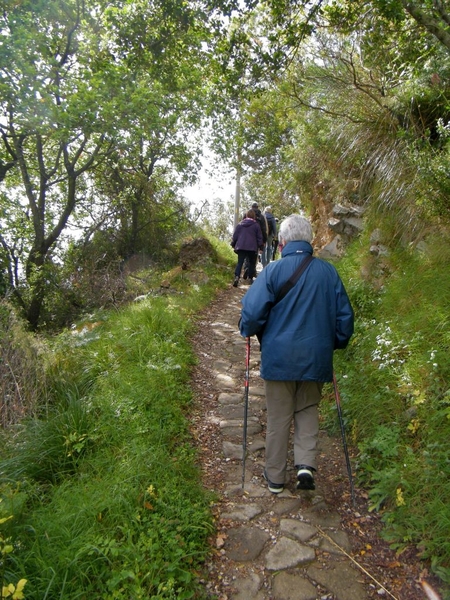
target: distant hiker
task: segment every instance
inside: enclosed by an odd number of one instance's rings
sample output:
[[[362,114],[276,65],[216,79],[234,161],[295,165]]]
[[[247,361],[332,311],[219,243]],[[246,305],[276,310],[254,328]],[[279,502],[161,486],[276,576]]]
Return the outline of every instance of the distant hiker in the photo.
[[[313,235],[310,221],[294,213],[282,222],[279,231],[282,259],[271,263],[264,269],[242,299],[240,330],[242,336],[262,335],[260,376],[264,379],[267,411],[267,423],[264,476],[272,493],[281,493],[285,487],[290,426],[294,420],[294,462],[297,473],[297,489],[315,489],[313,474],[317,468],[317,447],[319,428],[318,407],[324,382],[333,380],[333,351],[346,347],[353,333],[354,321],[353,311],[344,286],[334,266],[317,258],[312,259],[296,283],[281,299],[277,297],[284,285],[307,257],[312,257],[313,249],[311,245]]]
[[[267,238],[265,247],[262,253],[262,262],[263,268],[266,267],[273,258],[273,240],[277,233],[277,227],[275,219],[273,215],[271,206],[265,207],[264,215],[266,220],[267,226]]]
[[[252,209],[255,213],[255,217],[260,226],[263,238],[263,246],[265,247],[267,241],[268,231],[268,227],[266,219],[264,215],[259,208],[258,203],[254,202],[252,205]]]
[[[272,260],[275,260],[279,242],[278,239],[278,224],[279,220],[276,216],[275,219],[277,229],[272,242],[272,252],[273,250]]]
[[[233,286],[236,288],[239,282],[240,275],[244,261],[247,259],[248,263],[248,277],[251,284],[255,276],[257,256],[258,250],[263,247],[263,239],[260,227],[255,218],[256,216],[254,210],[250,210],[246,213],[246,217],[237,225],[232,238],[231,245],[238,256],[238,261],[235,270],[235,276]]]

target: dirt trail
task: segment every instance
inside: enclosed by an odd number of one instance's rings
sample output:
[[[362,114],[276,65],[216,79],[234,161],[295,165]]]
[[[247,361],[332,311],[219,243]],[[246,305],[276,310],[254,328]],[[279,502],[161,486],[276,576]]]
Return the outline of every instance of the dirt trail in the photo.
[[[423,600],[425,596],[419,583],[421,577],[433,581],[412,547],[398,556],[380,538],[380,517],[368,511],[366,494],[357,487],[355,507],[352,503],[342,442],[321,431],[319,463],[315,492],[296,491],[294,469],[289,483],[282,494],[276,495],[269,492],[263,479],[265,419],[263,385],[259,375],[259,345],[252,337],[246,469],[244,489],[242,456],[244,397],[245,343],[237,329],[242,297],[247,288],[243,285],[224,291],[200,318],[194,342],[199,362],[193,375],[193,386],[196,402],[191,424],[200,452],[205,486],[219,494],[214,509],[217,530],[211,542],[213,555],[208,565],[208,578],[205,584],[211,596],[223,600],[363,600],[385,598],[404,600]]]

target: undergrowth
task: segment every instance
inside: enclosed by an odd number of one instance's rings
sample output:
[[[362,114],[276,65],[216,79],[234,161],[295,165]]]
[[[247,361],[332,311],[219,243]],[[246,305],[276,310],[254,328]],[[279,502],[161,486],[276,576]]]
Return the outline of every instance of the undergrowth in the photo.
[[[391,249],[389,256],[371,260],[368,279],[361,279],[360,272],[368,253],[364,240],[356,243],[340,264],[339,268],[356,313],[355,333],[346,351],[335,353],[335,367],[339,384],[348,437],[358,450],[356,470],[358,480],[368,491],[371,510],[381,512],[385,526],[383,535],[400,554],[411,543],[418,548],[423,558],[429,560],[434,571],[446,584],[450,584],[450,466],[449,451],[450,429],[450,277],[450,246],[445,238],[428,239],[425,251],[399,247]],[[329,405],[325,420],[334,424],[335,416]]]
[[[0,533],[9,551],[2,554],[3,586],[10,586],[17,597],[38,600],[88,598],[178,599],[201,598],[203,594],[199,580],[208,550],[207,538],[212,534],[211,497],[202,486],[196,455],[188,427],[188,413],[192,400],[189,384],[194,358],[189,340],[197,312],[213,298],[218,289],[229,283],[231,268],[204,267],[202,285],[189,284],[185,274],[175,274],[169,294],[145,295],[138,301],[117,311],[104,312],[49,341],[46,371],[48,395],[37,413],[4,434],[0,472]]]

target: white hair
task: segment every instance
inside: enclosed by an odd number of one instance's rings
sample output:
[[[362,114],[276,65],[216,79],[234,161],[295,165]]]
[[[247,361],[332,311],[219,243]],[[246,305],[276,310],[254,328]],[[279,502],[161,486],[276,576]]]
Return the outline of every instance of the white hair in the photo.
[[[293,214],[284,219],[280,226],[279,237],[285,240],[285,242],[296,241],[305,241],[311,243],[313,236],[312,226],[306,218],[298,214]]]

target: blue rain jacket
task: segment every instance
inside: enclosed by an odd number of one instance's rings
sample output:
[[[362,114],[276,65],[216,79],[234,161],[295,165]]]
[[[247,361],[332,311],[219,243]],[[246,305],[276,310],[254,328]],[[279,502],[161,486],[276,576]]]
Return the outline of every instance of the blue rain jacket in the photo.
[[[264,330],[261,345],[261,378],[268,380],[285,380],[329,382],[333,377],[333,350],[347,347],[354,330],[354,314],[347,293],[335,267],[326,261],[315,258],[308,266],[294,286],[281,301],[275,304],[276,295],[298,267],[307,253],[312,254],[312,245],[303,241],[292,241],[283,248],[282,259],[272,262],[264,268],[243,297],[240,326],[241,335],[245,337],[254,335]]]

